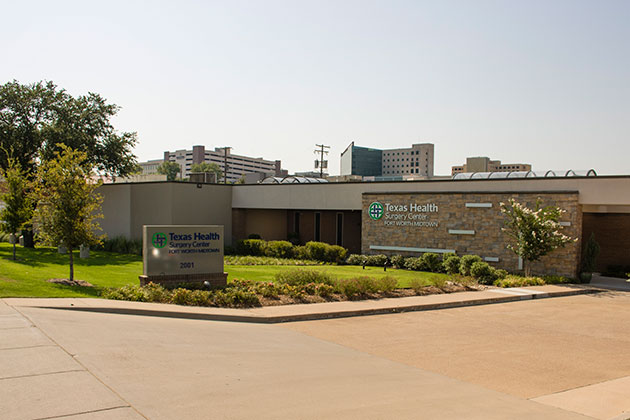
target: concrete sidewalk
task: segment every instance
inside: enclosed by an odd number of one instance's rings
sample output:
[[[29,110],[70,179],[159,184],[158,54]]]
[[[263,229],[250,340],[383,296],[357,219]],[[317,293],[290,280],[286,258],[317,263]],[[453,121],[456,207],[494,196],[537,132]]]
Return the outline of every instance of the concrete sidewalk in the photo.
[[[482,291],[460,292],[456,293],[368,300],[272,306],[242,309],[186,306],[98,299],[58,298],[52,299],[34,298],[30,299],[20,298],[10,298],[4,299],[9,305],[73,310],[78,311],[111,313],[202,320],[267,323],[277,323],[360,316],[432,310],[512,302],[524,300],[549,298],[585,294],[597,293],[600,289],[579,285],[548,285],[522,288],[492,288]]]
[[[3,419],[67,418],[88,420],[101,419],[320,419],[463,419],[584,419],[589,417],[545,404],[527,400],[315,338],[280,326],[82,312],[42,308],[26,300],[9,299],[0,303],[0,342],[5,346],[0,352],[0,412]],[[79,305],[81,301],[65,302]]]

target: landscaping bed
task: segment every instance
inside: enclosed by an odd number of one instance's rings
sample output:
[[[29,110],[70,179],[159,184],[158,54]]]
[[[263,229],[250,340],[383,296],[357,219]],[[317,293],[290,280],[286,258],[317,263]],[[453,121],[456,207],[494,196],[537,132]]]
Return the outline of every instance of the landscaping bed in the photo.
[[[458,292],[485,289],[484,285],[479,285],[474,279],[461,277],[448,280],[436,277],[435,282],[420,278],[413,282],[410,288],[399,288],[397,279],[389,276],[375,277],[336,278],[322,271],[299,269],[285,271],[278,274],[274,282],[243,280],[233,280],[227,287],[207,290],[184,287],[170,289],[151,283],[146,286],[128,285],[121,288],[103,290],[102,297],[110,299],[198,306],[247,308],[251,307],[373,299],[389,298]]]

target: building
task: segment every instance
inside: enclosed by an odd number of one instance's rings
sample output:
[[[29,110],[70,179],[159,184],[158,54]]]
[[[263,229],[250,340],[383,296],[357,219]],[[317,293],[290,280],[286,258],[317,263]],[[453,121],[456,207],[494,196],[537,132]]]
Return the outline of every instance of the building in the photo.
[[[382,150],[357,146],[355,146],[353,142],[341,153],[340,166],[341,164],[340,175],[379,176],[382,174]]]
[[[527,171],[531,171],[531,164],[517,163],[503,164],[498,160],[491,160],[487,157],[467,157],[466,164],[459,166],[452,166],[452,176],[460,173],[479,172],[508,172]]]
[[[389,149],[383,150],[382,163],[382,176],[399,176],[411,175],[432,177],[434,174],[434,145],[430,143],[424,143],[420,144],[413,144],[411,148]]]
[[[278,176],[283,176],[287,174],[287,171],[282,169],[280,160],[271,161],[260,158],[254,158],[240,155],[232,154],[229,148],[217,148],[213,151],[205,150],[205,146],[201,145],[196,145],[190,150],[179,150],[172,152],[165,150],[163,160],[156,160],[140,163],[144,174],[157,173],[157,168],[163,161],[169,161],[179,163],[182,169],[180,173],[181,178],[188,178],[191,171],[190,169],[193,164],[206,163],[214,163],[218,165],[226,176],[228,182],[236,182],[247,174],[260,172],[267,173],[272,173]]]
[[[164,162],[163,159],[159,159],[155,160],[151,160],[146,162],[140,162],[139,165],[142,170],[142,175],[157,175],[158,173],[158,167]]]
[[[340,175],[357,175],[375,177],[385,177],[389,179],[396,177],[408,177],[413,175],[420,177],[432,177],[434,173],[434,145],[430,143],[414,144],[409,148],[385,149],[375,149],[355,146],[353,141],[341,155],[341,170]]]
[[[104,196],[102,228],[109,237],[141,238],[143,225],[199,224],[216,224],[225,226],[225,244],[230,245],[255,233],[267,240],[284,240],[298,236],[302,244],[313,239],[345,246],[353,253],[417,256],[425,252],[468,254],[477,254],[496,267],[516,272],[523,264],[506,246],[507,237],[502,230],[505,220],[500,210],[500,203],[513,199],[532,206],[539,197],[547,205],[559,206],[567,212],[562,215],[563,233],[579,240],[546,256],[532,266],[533,273],[555,274],[575,277],[579,271],[583,244],[593,232],[601,247],[597,270],[605,271],[612,266],[622,267],[630,265],[630,176],[535,176],[531,177],[497,177],[390,182],[332,183],[278,183],[243,185],[199,184],[171,182],[109,184],[99,187],[99,192]]]

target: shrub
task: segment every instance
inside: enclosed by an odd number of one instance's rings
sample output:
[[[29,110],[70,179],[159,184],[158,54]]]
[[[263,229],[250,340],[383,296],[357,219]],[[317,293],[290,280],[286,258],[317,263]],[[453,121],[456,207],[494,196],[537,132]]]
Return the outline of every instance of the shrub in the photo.
[[[572,280],[566,277],[557,275],[545,275],[547,276],[542,276],[542,277],[546,284],[563,284],[570,283],[573,281]]]
[[[107,299],[134,301],[143,302],[147,300],[143,288],[138,285],[126,285],[122,287],[115,289],[107,289],[102,292],[102,296]]]
[[[597,258],[600,252],[600,246],[595,239],[594,233],[591,233],[589,238],[585,245],[584,251],[582,257],[582,271],[590,273],[594,272],[596,269],[596,264]]]
[[[248,239],[258,239],[258,240],[262,239],[262,237],[261,235],[256,233],[253,233],[248,235]]]
[[[386,292],[390,292],[396,289],[398,285],[398,281],[393,277],[389,276],[386,276],[379,278],[376,281],[378,291]]]
[[[117,253],[126,254],[142,255],[142,240],[136,239],[129,239],[123,236],[119,236],[112,238],[103,240],[101,244],[95,246],[94,249],[97,250],[103,250],[109,252],[113,252]]]
[[[331,296],[334,292],[334,286],[327,284],[326,284],[320,283],[322,284],[318,284],[315,286],[315,290],[316,294],[320,296],[325,298]]]
[[[498,269],[494,271],[497,279],[504,279],[506,276],[507,278],[508,273],[506,270],[502,269]]]
[[[442,269],[442,261],[439,255],[434,253],[424,253],[421,258],[427,270],[433,272],[440,272]]]
[[[346,263],[349,265],[354,265],[361,266],[364,264],[365,260],[365,256],[357,254],[352,254],[347,258]]]
[[[495,271],[495,269],[485,262],[480,262],[478,261],[473,263],[470,269],[470,273],[473,277],[477,278],[480,283],[485,284],[492,284],[497,278]]]
[[[327,247],[328,245],[322,242],[308,241],[305,246],[307,250],[309,257],[315,260],[322,261],[326,261]]]
[[[269,298],[277,298],[281,294],[283,294],[283,286],[272,282],[258,282],[254,287],[255,292],[258,293],[264,297]]]
[[[391,258],[391,262],[393,266],[399,269],[401,269],[405,268],[405,257],[404,257],[400,255],[396,255]]]
[[[324,264],[321,262],[310,260],[294,259],[251,256],[226,256],[224,259],[224,264],[229,265],[291,265],[295,266],[318,265]]]
[[[248,239],[246,240],[241,240],[237,242],[236,249],[237,254],[244,255],[261,256],[265,254],[266,242],[262,240],[258,239]]]
[[[227,289],[226,292],[230,297],[232,305],[237,306],[249,307],[254,306],[259,306],[260,302],[258,296],[254,293],[246,290],[236,289]]]
[[[445,277],[436,275],[431,275],[429,278],[430,283],[439,288],[442,289],[446,286],[447,280]]]
[[[414,258],[416,257],[410,257],[405,260],[405,268],[415,271],[428,271],[428,267],[427,267],[426,263],[422,257]]]
[[[378,288],[377,284],[373,278],[366,276],[361,276],[356,278],[352,279],[357,284],[358,292],[361,294],[375,293],[378,292]]]
[[[157,284],[151,282],[143,288],[145,297],[147,302],[165,303],[169,302],[171,297],[171,293],[161,285]]]
[[[355,279],[337,279],[334,285],[335,291],[346,296],[349,300],[353,298],[359,294],[359,287]]]
[[[340,263],[344,260],[348,250],[338,245],[329,245],[326,251],[326,257],[325,261],[333,263]]]
[[[316,270],[297,269],[278,272],[275,277],[277,282],[294,286],[297,285],[304,285],[310,283],[320,283],[332,285],[334,284],[334,279],[328,273]]]
[[[178,288],[173,290],[171,301],[172,303],[180,305],[191,305],[192,301],[191,296],[193,291],[183,288]]]
[[[448,274],[452,275],[460,273],[459,272],[459,270],[461,261],[460,257],[456,256],[457,255],[453,255],[448,257],[447,257],[442,263],[444,271]]]
[[[466,255],[462,257],[461,258],[459,271],[461,275],[467,276],[471,275],[470,271],[473,264],[473,263],[478,262],[482,262],[482,258],[476,255]]]
[[[291,258],[293,255],[293,246],[290,242],[286,241],[267,241],[265,249],[265,255],[270,257],[283,258]]]
[[[502,279],[495,280],[493,284],[498,287],[506,288],[507,287],[518,287],[529,286],[544,285],[545,281],[539,277],[524,277],[512,275],[508,275],[506,278]]]
[[[305,246],[295,246],[293,249],[293,254],[294,258],[304,260],[311,260],[311,257],[308,250]]]
[[[289,232],[287,235],[287,240],[294,245],[299,245],[300,243],[300,238],[298,233],[296,232]]]
[[[415,294],[420,294],[421,290],[425,287],[429,285],[429,282],[423,278],[413,278],[410,283],[410,287],[417,293]]]
[[[365,264],[369,266],[374,266],[383,267],[389,258],[385,255],[381,254],[376,254],[378,255],[369,255],[365,257]]]

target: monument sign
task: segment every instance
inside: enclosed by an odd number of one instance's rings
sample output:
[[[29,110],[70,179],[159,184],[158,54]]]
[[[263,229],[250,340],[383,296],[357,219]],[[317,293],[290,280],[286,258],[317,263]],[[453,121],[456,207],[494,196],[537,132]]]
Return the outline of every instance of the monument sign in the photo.
[[[224,247],[224,227],[217,225],[144,225],[143,230],[143,274],[140,278],[141,285],[151,282],[167,285],[174,285],[188,283],[202,283],[207,282],[215,286],[225,285],[227,277],[223,267]]]

